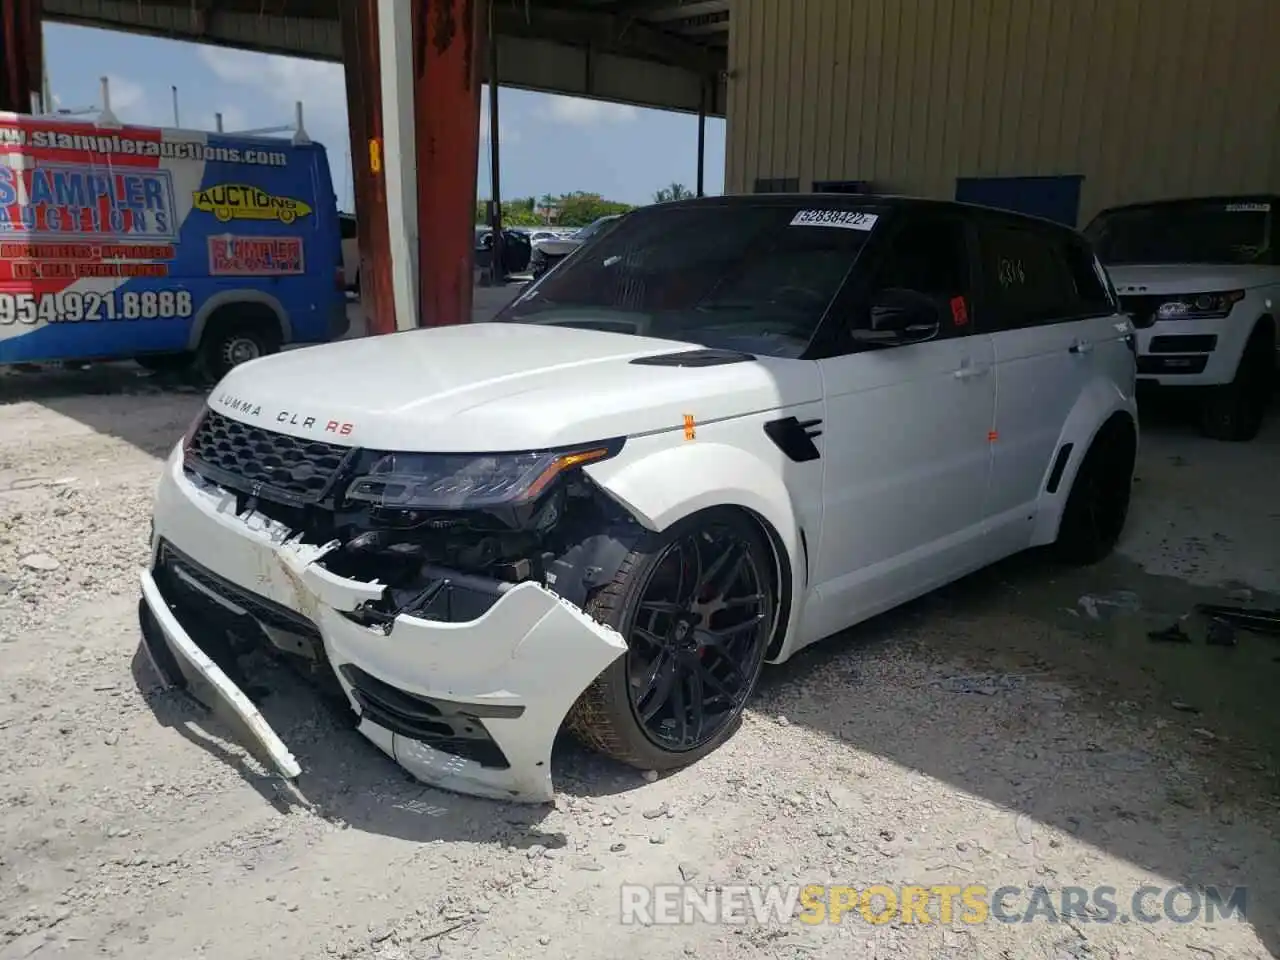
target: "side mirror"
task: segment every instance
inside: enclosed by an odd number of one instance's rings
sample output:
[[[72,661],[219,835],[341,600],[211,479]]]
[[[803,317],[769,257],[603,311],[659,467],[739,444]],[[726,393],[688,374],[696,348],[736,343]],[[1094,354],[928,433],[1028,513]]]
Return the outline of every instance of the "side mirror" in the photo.
[[[942,324],[941,307],[935,299],[916,291],[899,288],[888,288],[877,292],[872,298],[868,310],[869,326],[853,329],[853,336],[856,341],[887,346],[901,346],[925,341],[937,336]]]

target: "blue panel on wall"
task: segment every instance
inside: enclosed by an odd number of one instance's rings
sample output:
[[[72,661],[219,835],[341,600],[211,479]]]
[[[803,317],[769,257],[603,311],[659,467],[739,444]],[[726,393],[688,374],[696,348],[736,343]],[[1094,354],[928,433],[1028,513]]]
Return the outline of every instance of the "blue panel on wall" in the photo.
[[[956,188],[955,200],[1038,216],[1074,227],[1077,223],[1083,175],[991,178],[958,178]]]
[[[832,193],[865,194],[870,192],[868,181],[815,181],[813,187],[815,193]]]

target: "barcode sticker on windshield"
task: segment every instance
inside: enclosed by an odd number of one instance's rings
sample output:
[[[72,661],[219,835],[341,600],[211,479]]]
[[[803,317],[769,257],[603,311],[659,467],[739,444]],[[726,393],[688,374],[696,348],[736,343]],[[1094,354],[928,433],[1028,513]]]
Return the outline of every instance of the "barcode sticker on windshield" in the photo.
[[[1270,212],[1271,208],[1271,203],[1235,203],[1226,206],[1226,212]]]
[[[791,226],[812,226],[831,227],[864,231],[871,231],[877,222],[878,215],[869,213],[843,210],[827,209],[825,210],[802,210],[797,212],[790,223]]]

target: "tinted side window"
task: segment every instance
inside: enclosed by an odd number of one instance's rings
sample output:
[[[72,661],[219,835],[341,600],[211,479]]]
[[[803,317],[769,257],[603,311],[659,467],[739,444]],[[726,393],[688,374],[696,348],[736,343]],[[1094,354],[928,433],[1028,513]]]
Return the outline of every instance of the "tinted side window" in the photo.
[[[983,274],[984,304],[982,326],[988,332],[1021,328],[1068,318],[1077,315],[1075,285],[1056,238],[1042,231],[1001,224],[983,224],[980,228],[980,260]]]
[[[1075,306],[1070,312],[1081,317],[1112,313],[1115,309],[1108,290],[1099,274],[1092,250],[1081,243],[1068,241],[1064,245],[1064,255],[1071,278],[1075,297]]]
[[[889,289],[902,289],[924,294],[936,303],[944,332],[968,333],[971,285],[966,227],[961,218],[934,214],[915,214],[899,227],[882,252],[871,281],[871,296]]]

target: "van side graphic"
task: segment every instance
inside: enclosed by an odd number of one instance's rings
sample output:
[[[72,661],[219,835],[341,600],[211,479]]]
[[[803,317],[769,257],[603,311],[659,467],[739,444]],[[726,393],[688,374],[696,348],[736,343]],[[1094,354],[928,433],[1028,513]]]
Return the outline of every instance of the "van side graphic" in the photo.
[[[309,205],[294,198],[273,195],[259,188],[244,184],[223,184],[195,191],[193,195],[193,206],[198,210],[213,214],[218,221],[225,223],[236,219],[251,220],[277,220],[282,223],[289,224],[312,213]]]

